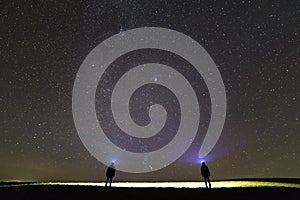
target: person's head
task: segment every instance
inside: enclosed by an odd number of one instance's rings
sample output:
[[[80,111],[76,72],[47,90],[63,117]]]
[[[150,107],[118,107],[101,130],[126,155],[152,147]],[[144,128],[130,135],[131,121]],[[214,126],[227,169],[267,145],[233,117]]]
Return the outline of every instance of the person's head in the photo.
[[[205,162],[203,160],[202,165],[205,165]]]

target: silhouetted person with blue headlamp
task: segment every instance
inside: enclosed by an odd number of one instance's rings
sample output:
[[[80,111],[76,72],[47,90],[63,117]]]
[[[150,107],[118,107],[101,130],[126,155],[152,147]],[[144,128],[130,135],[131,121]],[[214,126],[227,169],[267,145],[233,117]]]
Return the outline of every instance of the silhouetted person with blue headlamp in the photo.
[[[211,187],[210,178],[209,180],[210,173],[209,169],[205,163],[206,162],[202,162],[201,169],[201,174],[204,178],[205,184],[207,189],[209,187],[210,189]]]
[[[112,180],[115,175],[115,171],[116,171],[113,161],[110,166],[107,168],[106,173],[106,178],[107,176],[106,181],[105,187],[107,187],[108,182],[109,183],[109,187],[111,187]]]

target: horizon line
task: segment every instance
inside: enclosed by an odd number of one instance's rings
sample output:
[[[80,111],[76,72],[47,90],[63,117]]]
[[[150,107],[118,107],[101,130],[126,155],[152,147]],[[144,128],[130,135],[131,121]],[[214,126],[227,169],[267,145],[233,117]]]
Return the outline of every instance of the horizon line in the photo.
[[[275,181],[257,180],[229,180],[225,181],[211,181],[211,188],[237,188],[254,187],[275,187],[296,188],[300,188],[300,182],[282,182],[274,180]],[[190,182],[182,181],[178,182],[126,182],[122,182],[116,181],[112,183],[112,187],[119,188],[205,188],[205,184],[204,181]],[[3,187],[7,187],[34,186],[32,187],[41,186],[64,186],[97,187],[105,187],[105,181],[97,182],[62,182],[56,181],[58,182],[48,182],[13,182],[5,184],[0,184],[0,188]],[[1,182],[4,183],[6,182]]]

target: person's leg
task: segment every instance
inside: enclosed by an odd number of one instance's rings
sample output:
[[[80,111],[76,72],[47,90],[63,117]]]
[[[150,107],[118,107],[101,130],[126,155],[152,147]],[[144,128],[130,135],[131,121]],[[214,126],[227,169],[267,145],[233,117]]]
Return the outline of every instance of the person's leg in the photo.
[[[109,179],[107,176],[105,186],[106,188],[109,180]]]
[[[208,187],[207,184],[207,177],[204,177],[205,184],[206,188]]]
[[[208,185],[209,183],[209,188],[211,188],[211,183],[209,177],[207,177]]]
[[[111,188],[112,178],[112,177],[110,177],[110,181],[109,182]]]

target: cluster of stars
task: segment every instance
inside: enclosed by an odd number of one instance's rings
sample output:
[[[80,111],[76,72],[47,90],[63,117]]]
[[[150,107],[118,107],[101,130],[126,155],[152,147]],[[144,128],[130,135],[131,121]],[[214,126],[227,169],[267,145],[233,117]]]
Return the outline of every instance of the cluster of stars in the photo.
[[[1,23],[0,40],[0,82],[1,86],[0,99],[0,154],[1,158],[0,169],[0,179],[9,179],[13,178],[49,180],[53,178],[65,180],[99,180],[105,167],[89,154],[78,137],[72,117],[72,90],[77,71],[84,59],[95,46],[112,35],[137,27],[155,26],[173,29],[188,35],[201,44],[214,60],[222,76],[227,94],[227,111],[226,122],[220,139],[208,158],[209,165],[216,179],[241,177],[300,177],[299,141],[300,109],[300,72],[299,1],[274,1],[225,1],[219,2],[207,1],[55,1],[38,3],[30,2],[24,3],[13,1],[5,2],[0,12]],[[198,163],[192,162],[199,149],[192,147],[183,157],[173,164],[160,171],[138,176],[139,180],[198,180]],[[118,180],[130,180],[131,174],[121,173]],[[153,81],[159,81],[160,77],[153,77]],[[203,98],[207,97],[208,93],[202,93]],[[33,172],[42,171],[38,176]],[[191,84],[198,84],[197,79]],[[67,173],[69,167],[73,169]]]

